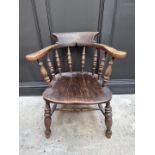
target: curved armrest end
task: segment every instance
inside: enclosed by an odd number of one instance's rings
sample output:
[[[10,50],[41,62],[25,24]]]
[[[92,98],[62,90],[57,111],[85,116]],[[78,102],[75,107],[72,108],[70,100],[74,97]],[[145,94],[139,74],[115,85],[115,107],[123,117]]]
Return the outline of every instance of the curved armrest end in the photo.
[[[80,42],[76,45],[80,46],[84,46],[95,47],[98,49],[102,49],[106,52],[110,54],[112,57],[122,59],[126,57],[127,56],[127,52],[123,51],[120,51],[114,48],[104,44],[94,43],[90,43]]]
[[[124,58],[127,56],[127,52],[123,51],[120,51],[114,48],[107,45],[101,44],[104,50],[108,52],[115,58],[123,59]]]
[[[46,55],[49,51],[58,47],[58,44],[53,44],[55,45],[50,45],[36,52],[29,54],[25,56],[26,60],[31,61],[36,61],[40,59]]]

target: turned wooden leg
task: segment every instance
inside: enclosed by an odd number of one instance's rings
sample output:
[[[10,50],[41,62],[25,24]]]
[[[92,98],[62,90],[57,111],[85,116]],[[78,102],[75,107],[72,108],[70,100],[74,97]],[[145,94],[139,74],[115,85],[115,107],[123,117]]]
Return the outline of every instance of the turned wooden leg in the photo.
[[[106,136],[107,138],[111,138],[112,133],[111,129],[112,125],[112,109],[110,105],[110,102],[107,102],[105,108],[105,124],[107,128],[106,131]]]
[[[49,138],[51,133],[51,129],[50,128],[52,119],[51,121],[51,112],[50,103],[46,101],[45,108],[44,118],[45,130],[45,134],[46,138]]]

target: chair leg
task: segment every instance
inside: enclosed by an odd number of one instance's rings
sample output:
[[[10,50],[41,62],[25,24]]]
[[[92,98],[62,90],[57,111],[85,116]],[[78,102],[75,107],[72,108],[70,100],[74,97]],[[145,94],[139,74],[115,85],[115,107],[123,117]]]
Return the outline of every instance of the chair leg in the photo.
[[[107,102],[105,108],[105,124],[107,128],[106,130],[106,134],[105,132],[107,138],[111,138],[112,133],[111,129],[112,125],[112,109],[110,105],[110,102]]]
[[[52,120],[51,119],[51,112],[50,103],[46,101],[44,114],[44,118],[45,130],[45,134],[46,138],[49,138],[51,134],[51,129],[50,128]]]

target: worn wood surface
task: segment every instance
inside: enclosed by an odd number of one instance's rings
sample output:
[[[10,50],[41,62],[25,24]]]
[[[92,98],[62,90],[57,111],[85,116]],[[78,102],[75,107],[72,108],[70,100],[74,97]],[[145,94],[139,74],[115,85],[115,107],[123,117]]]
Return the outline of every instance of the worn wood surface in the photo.
[[[44,99],[54,103],[63,104],[94,104],[103,103],[108,101],[111,100],[112,94],[110,90],[106,87],[102,87],[100,83],[98,82],[96,77],[97,75],[94,78],[91,73],[87,73],[73,72],[72,74],[70,73],[62,73],[62,74],[61,78],[58,74],[56,77],[57,80],[52,82],[52,88],[47,88],[43,94],[43,97]]]
[[[87,42],[89,43],[96,42],[95,38],[94,40],[95,36],[99,33],[97,32],[69,32],[65,33],[53,33],[53,37],[54,35],[57,39],[57,43],[59,44],[60,43],[72,43],[83,42]]]

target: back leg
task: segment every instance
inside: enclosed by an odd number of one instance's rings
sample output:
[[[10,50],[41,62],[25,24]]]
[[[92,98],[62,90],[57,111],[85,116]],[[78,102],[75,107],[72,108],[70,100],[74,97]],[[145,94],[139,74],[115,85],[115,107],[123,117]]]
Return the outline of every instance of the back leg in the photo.
[[[110,102],[107,102],[105,108],[105,124],[107,128],[106,130],[106,134],[105,132],[107,138],[111,138],[112,133],[111,129],[112,125],[112,109],[110,105]]]

